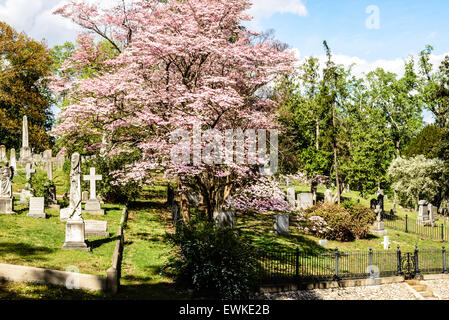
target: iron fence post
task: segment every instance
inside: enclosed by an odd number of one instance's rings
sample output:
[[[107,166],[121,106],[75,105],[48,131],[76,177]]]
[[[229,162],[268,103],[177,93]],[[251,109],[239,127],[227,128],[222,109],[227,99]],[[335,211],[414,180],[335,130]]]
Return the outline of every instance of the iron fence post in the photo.
[[[401,252],[400,247],[401,246],[397,245],[397,271],[398,275],[402,275],[403,274],[401,268]]]
[[[449,273],[447,272],[446,257],[446,251],[445,246],[442,247],[443,259],[443,273],[445,274]]]
[[[419,262],[418,256],[419,254],[418,246],[416,243],[415,248],[414,256],[415,264],[415,275],[418,276],[420,275]]]
[[[334,278],[333,276],[334,281],[336,281],[340,280],[338,273],[339,254],[338,249],[339,248],[336,248],[334,254],[335,252],[335,271]]]
[[[373,252],[372,248],[369,248],[369,266],[372,266],[373,262]]]
[[[300,249],[296,248],[295,257],[296,255],[296,277],[300,276],[299,275],[299,250]]]
[[[408,233],[408,216],[406,213],[405,218],[405,233]]]

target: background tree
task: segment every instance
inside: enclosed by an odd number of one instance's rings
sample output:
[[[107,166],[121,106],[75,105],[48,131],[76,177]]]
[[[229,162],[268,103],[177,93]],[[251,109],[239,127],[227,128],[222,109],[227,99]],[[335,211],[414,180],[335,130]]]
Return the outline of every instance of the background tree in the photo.
[[[23,115],[27,115],[28,119],[30,145],[37,152],[50,148],[53,140],[47,132],[51,129],[53,121],[51,109],[52,100],[50,91],[47,86],[49,76],[51,72],[52,59],[46,46],[43,42],[38,42],[30,38],[23,33],[18,33],[6,23],[0,22],[0,124],[0,142],[8,147],[17,149],[21,147],[22,122]]]

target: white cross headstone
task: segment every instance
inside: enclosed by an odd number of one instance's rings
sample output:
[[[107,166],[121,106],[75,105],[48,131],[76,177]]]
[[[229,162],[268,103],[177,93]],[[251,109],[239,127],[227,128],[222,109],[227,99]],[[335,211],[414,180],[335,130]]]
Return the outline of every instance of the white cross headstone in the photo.
[[[90,168],[90,175],[84,175],[83,178],[84,181],[90,181],[90,199],[94,200],[97,199],[96,196],[96,181],[101,181],[102,179],[102,175],[96,175],[95,168]]]
[[[384,241],[382,243],[384,246],[384,250],[388,250],[389,248],[390,243],[389,238],[389,236],[384,236]]]

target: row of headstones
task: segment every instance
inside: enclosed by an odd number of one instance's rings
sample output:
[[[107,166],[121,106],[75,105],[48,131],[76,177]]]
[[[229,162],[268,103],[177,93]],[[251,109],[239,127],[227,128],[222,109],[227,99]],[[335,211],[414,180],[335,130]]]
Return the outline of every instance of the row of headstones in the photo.
[[[53,163],[60,169],[62,168],[66,158],[64,149],[58,153],[56,157],[52,157],[52,150],[49,149],[39,154],[34,154],[34,152],[29,160],[30,161],[26,161],[22,164],[25,165],[28,163],[43,163],[47,166],[48,163]],[[13,167],[16,171],[17,167],[17,162],[16,152],[13,147],[10,151],[10,157],[8,160],[7,155],[6,148],[3,144],[0,147],[0,162],[9,162],[9,165]],[[48,173],[48,168],[47,171]]]

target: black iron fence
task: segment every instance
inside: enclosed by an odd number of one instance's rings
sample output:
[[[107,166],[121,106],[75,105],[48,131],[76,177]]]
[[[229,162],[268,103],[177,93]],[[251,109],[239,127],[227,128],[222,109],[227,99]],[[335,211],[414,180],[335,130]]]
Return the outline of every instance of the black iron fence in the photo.
[[[417,220],[409,217],[408,215],[405,215],[405,218],[398,216],[385,214],[382,217],[385,227],[404,232],[419,235],[431,239],[445,241],[449,241],[449,230],[445,222],[441,223],[434,223],[434,225],[425,225],[419,224]]]
[[[399,275],[410,277],[422,274],[434,274],[447,273],[446,254],[445,246],[440,250],[420,250],[416,247],[413,252],[402,252],[398,246],[397,250],[381,251],[376,251],[344,252],[337,249],[320,253],[306,253],[298,250],[270,251],[256,251],[258,263],[258,274],[261,282],[266,283],[290,281],[306,282],[332,280],[374,278]]]

